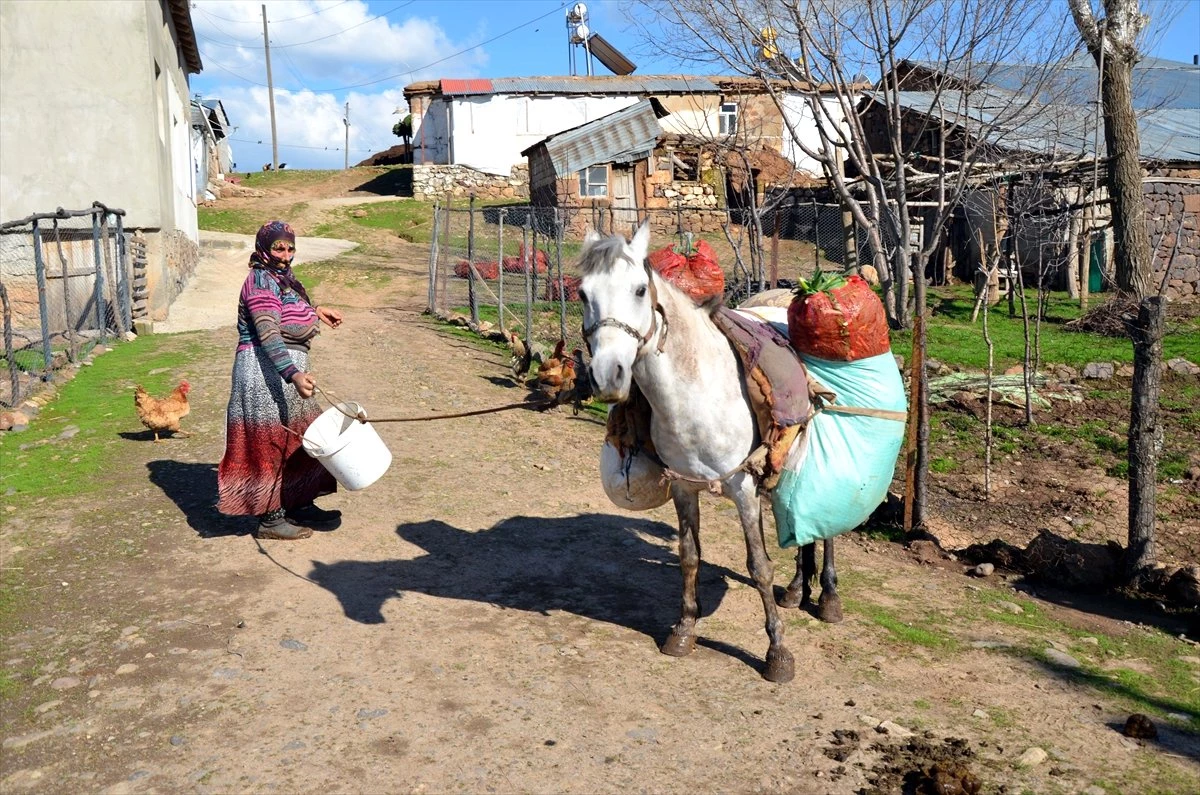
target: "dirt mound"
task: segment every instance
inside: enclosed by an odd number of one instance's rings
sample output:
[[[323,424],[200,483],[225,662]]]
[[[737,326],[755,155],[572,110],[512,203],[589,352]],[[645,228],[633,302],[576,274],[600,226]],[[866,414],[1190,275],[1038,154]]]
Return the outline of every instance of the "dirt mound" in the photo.
[[[374,154],[356,164],[356,167],[371,166],[382,166],[408,164],[412,162],[412,147],[408,144],[400,144]]]

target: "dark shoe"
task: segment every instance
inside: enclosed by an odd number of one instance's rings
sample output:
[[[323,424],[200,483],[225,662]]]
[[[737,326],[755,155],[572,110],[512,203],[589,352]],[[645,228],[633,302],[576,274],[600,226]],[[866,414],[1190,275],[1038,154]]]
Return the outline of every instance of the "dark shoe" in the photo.
[[[287,520],[302,527],[325,531],[337,529],[341,523],[341,512],[336,510],[323,510],[311,502],[310,504],[288,511],[286,515]]]
[[[312,530],[307,527],[299,526],[288,521],[282,510],[269,512],[259,517],[259,524],[256,535],[260,538],[288,540],[298,540],[312,536]]]

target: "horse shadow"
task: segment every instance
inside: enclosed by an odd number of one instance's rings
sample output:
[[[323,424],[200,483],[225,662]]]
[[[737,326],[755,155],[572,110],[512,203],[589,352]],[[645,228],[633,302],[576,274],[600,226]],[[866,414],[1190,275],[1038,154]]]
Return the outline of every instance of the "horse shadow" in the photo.
[[[171,460],[156,460],[147,463],[150,481],[161,489],[176,505],[185,516],[189,526],[202,538],[210,538],[234,535],[247,535],[254,531],[254,522],[248,522],[246,517],[233,517],[222,514],[216,510],[217,482],[217,465],[210,463],[188,463]]]
[[[675,553],[649,539],[673,539],[676,528],[658,521],[605,514],[584,514],[560,518],[513,516],[484,531],[471,532],[437,520],[400,524],[395,531],[401,539],[421,548],[425,553],[411,560],[314,562],[307,577],[336,596],[348,618],[364,624],[384,624],[383,605],[410,592],[548,615],[555,610],[632,629],[662,643],[677,617],[681,578]],[[746,580],[728,568],[703,563],[697,589],[704,615],[710,615],[720,604],[728,590],[727,579]],[[755,658],[726,644],[706,644],[755,665]]]

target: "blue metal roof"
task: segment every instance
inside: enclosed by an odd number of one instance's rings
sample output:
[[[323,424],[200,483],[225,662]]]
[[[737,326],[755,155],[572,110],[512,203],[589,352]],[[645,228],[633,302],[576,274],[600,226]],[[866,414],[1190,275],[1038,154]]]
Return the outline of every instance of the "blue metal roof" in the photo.
[[[969,72],[965,66],[913,60],[908,63],[930,71],[947,74],[976,84],[980,82],[1010,91],[1026,92],[1033,83],[1046,83],[1041,98],[1045,101],[1061,105],[1084,105],[1094,103],[1096,98],[1098,69],[1092,56],[1085,53],[1074,57],[1056,67],[1039,64],[971,64]],[[1133,72],[1133,102],[1136,109],[1200,109],[1200,66],[1150,57],[1146,57],[1135,66]]]
[[[710,78],[701,76],[679,76],[630,75],[626,76],[611,76],[490,78],[490,90],[484,85],[467,85],[452,91],[456,95],[515,94],[544,94],[623,95],[714,93],[719,92],[719,88]],[[443,94],[449,93],[443,87]]]
[[[1097,120],[1093,108],[1084,105],[1060,104],[1045,105],[1025,100],[1012,91],[989,87],[977,91],[901,92],[898,99],[902,107],[935,117],[939,116],[975,135],[983,134],[988,141],[1003,148],[1053,156],[1093,156],[1098,141],[1101,156],[1105,151],[1103,129],[1097,134]],[[1165,107],[1138,112],[1141,157],[1154,160],[1200,162],[1200,109]],[[877,101],[883,101],[882,94],[868,95]]]
[[[545,146],[559,176],[570,174],[588,166],[604,163],[627,163],[646,157],[653,151],[662,132],[658,119],[669,114],[656,99],[649,99],[579,126],[553,135],[521,152],[526,156],[539,146]]]

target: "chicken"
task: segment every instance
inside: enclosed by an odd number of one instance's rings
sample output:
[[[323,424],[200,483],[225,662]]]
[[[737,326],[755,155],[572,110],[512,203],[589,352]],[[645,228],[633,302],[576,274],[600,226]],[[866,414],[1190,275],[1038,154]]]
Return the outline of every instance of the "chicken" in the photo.
[[[186,437],[191,434],[180,429],[180,419],[189,413],[190,408],[187,396],[191,388],[187,381],[183,380],[166,398],[160,399],[150,395],[140,384],[135,387],[135,406],[138,417],[142,424],[154,433],[154,442],[160,442],[159,434],[168,431],[180,433]]]
[[[561,405],[569,402],[574,404],[577,412],[582,402],[590,398],[590,385],[588,381],[586,367],[583,361],[583,351],[576,349],[568,356],[564,354],[565,342],[560,340],[555,349],[553,356],[540,366],[536,379],[536,386],[553,401],[552,405]],[[579,375],[583,373],[582,383],[579,383]]]
[[[509,345],[512,351],[511,367],[514,378],[519,378],[529,372],[532,365],[535,361],[540,365],[545,359],[545,349],[536,341],[527,346],[516,333],[509,331]]]

